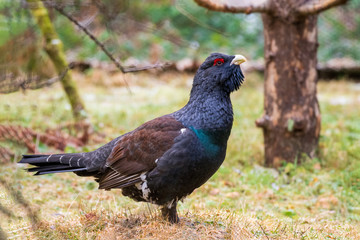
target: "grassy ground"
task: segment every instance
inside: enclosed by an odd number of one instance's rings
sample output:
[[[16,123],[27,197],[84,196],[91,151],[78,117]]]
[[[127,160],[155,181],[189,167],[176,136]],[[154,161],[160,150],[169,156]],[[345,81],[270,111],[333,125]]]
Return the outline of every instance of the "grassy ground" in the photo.
[[[263,144],[261,131],[255,127],[254,121],[262,115],[263,95],[262,83],[258,75],[248,75],[244,86],[232,96],[235,115],[234,127],[229,141],[227,157],[224,164],[210,180],[179,205],[181,224],[171,225],[161,219],[155,206],[135,202],[121,195],[120,189],[108,192],[97,190],[97,184],[89,178],[81,178],[71,173],[33,177],[16,164],[1,165],[0,177],[10,183],[12,188],[21,192],[31,209],[12,197],[6,187],[0,186],[0,207],[10,209],[15,216],[2,214],[0,225],[9,238],[17,239],[243,239],[360,239],[360,96],[360,85],[349,81],[320,82],[318,91],[322,114],[322,130],[318,158],[307,161],[302,165],[287,164],[279,171],[261,167],[263,159]],[[109,75],[94,70],[86,75],[76,74],[95,131],[105,133],[104,142],[135,128],[142,123],[157,116],[174,111],[183,106],[188,98],[192,76],[171,73],[158,76],[147,74],[125,75]],[[18,124],[42,131],[71,121],[70,107],[59,84],[50,88],[7,95],[0,95],[0,124]],[[38,212],[39,220],[33,229],[28,216],[29,211]],[[65,151],[78,151],[95,149],[102,144],[92,143],[82,150],[69,147]],[[25,150],[13,143],[5,143],[20,154]],[[124,86],[124,79],[130,84],[131,94]],[[39,150],[47,152],[52,150],[40,145]]]

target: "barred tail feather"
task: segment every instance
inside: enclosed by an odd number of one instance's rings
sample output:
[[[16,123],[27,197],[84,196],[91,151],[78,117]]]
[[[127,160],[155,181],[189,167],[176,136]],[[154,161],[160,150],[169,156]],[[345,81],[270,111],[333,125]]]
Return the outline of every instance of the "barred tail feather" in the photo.
[[[27,163],[36,166],[36,167],[26,169],[30,172],[36,172],[35,176],[36,175],[40,175],[52,173],[69,172],[73,172],[86,171],[87,169],[85,163],[85,158],[84,153],[77,153],[73,154],[65,154],[43,155],[23,155],[23,157],[19,163]]]

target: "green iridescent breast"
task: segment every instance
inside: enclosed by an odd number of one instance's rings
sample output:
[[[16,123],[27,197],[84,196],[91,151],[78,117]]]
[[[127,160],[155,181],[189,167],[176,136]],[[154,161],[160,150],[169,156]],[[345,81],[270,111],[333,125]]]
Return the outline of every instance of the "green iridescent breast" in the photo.
[[[213,132],[200,129],[196,129],[193,127],[189,127],[196,135],[205,149],[207,154],[210,156],[215,156],[220,153],[221,148],[219,144],[219,138],[216,133],[217,132]]]

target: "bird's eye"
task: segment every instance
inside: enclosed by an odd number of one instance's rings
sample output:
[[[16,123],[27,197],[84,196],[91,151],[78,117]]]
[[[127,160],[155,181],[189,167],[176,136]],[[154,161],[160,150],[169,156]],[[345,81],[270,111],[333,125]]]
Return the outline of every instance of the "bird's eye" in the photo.
[[[224,63],[224,59],[220,58],[218,58],[214,60],[214,62],[213,66],[217,65],[218,66],[222,65]]]

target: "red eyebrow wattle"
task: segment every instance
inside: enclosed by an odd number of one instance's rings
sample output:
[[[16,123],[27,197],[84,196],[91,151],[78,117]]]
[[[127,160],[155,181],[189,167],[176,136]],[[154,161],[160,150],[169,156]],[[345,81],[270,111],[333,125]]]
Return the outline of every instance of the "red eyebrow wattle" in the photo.
[[[216,63],[220,61],[220,62],[224,63],[224,59],[222,58],[218,58],[214,60],[214,64],[212,65],[214,65],[218,64]]]

